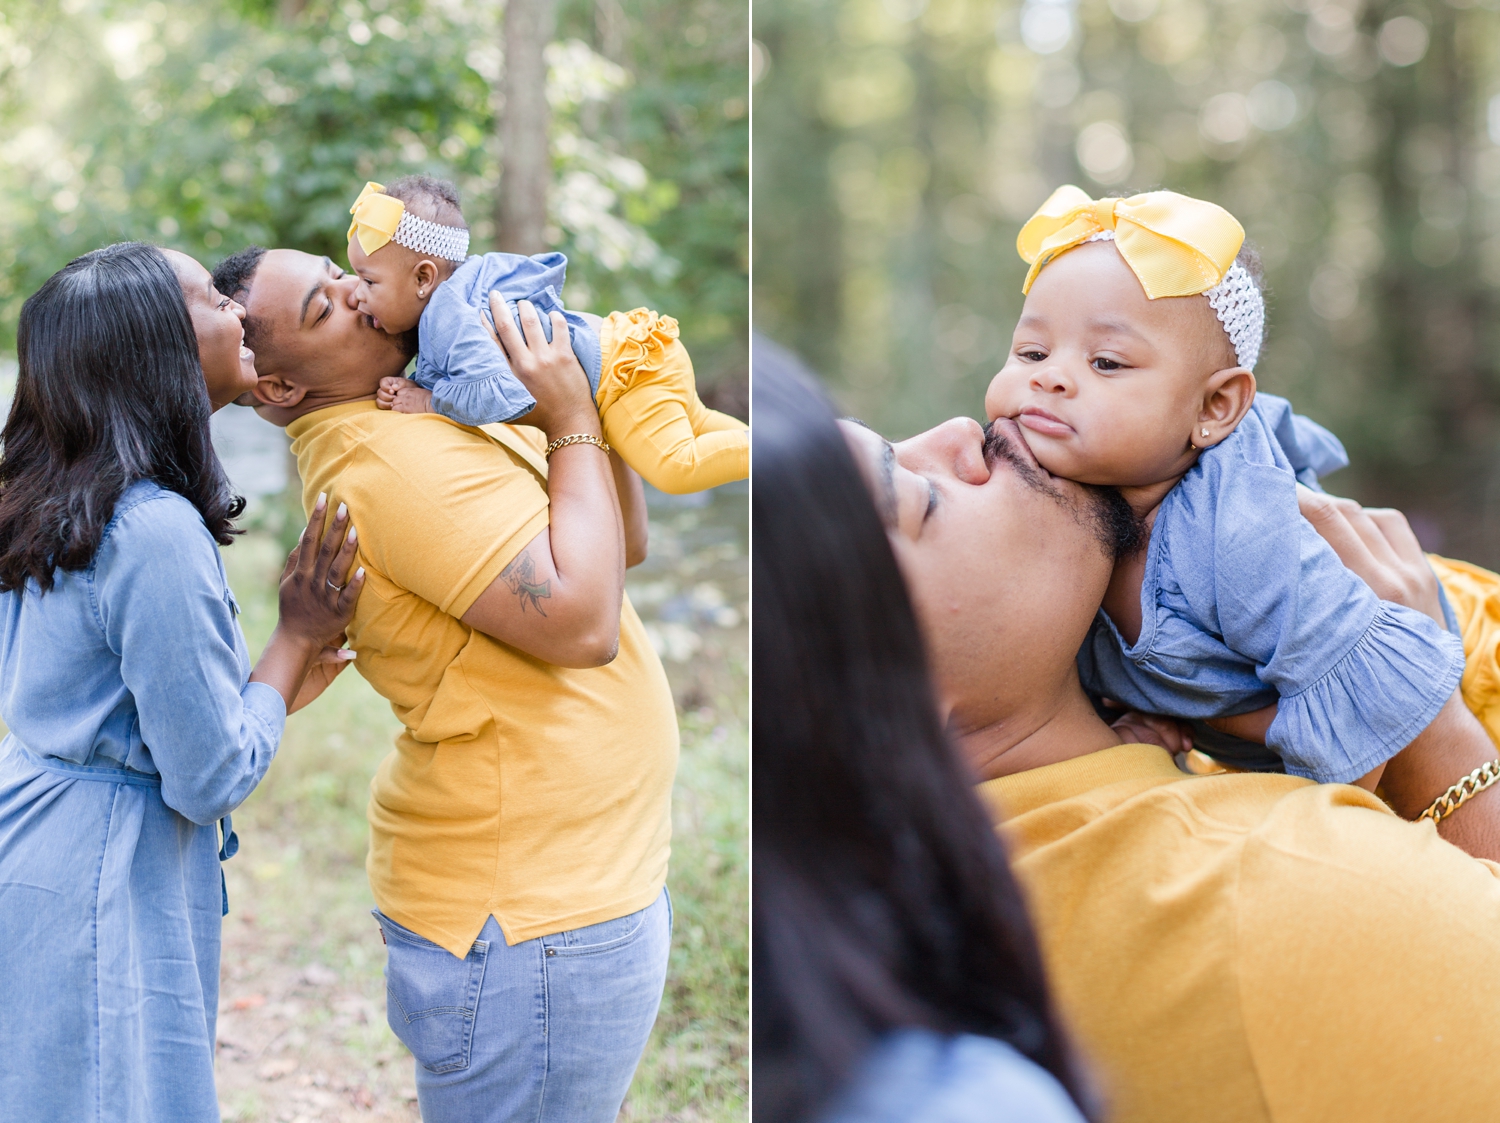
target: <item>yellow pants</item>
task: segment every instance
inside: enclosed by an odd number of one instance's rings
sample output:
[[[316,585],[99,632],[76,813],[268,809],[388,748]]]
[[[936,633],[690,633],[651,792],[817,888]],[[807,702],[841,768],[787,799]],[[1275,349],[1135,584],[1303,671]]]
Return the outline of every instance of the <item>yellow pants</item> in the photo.
[[[1429,559],[1449,599],[1458,621],[1466,658],[1466,665],[1460,688],[1466,705],[1478,717],[1493,741],[1500,746],[1500,575],[1471,564],[1429,554]]]
[[[600,327],[602,374],[596,400],[606,441],[648,482],[663,492],[677,494],[698,491],[749,476],[749,433],[747,424],[703,405],[697,394],[691,359],[679,340],[677,321],[641,307],[628,313],[612,312]]]

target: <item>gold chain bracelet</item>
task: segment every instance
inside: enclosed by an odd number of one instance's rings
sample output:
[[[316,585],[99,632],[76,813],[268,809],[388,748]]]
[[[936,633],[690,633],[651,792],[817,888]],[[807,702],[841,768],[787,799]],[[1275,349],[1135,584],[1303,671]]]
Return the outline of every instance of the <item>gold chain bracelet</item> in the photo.
[[[1500,781],[1500,760],[1492,760],[1477,768],[1442,794],[1419,816],[1418,821],[1430,818],[1435,824],[1450,815],[1472,797]]]
[[[545,457],[549,458],[554,452],[563,447],[574,444],[585,443],[597,446],[607,454],[611,451],[610,446],[600,437],[589,434],[573,434],[556,439],[548,445],[545,451]]]

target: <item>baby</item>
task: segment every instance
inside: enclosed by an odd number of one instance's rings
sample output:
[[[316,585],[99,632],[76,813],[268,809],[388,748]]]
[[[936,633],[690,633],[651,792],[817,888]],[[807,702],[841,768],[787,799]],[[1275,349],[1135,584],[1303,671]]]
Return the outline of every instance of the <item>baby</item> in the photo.
[[[1040,465],[1053,475],[1118,489],[1151,534],[1143,556],[1121,559],[1078,661],[1085,689],[1143,711],[1208,721],[1279,705],[1264,740],[1288,773],[1327,782],[1352,782],[1380,768],[1427,727],[1457,687],[1464,670],[1463,643],[1417,611],[1379,600],[1300,516],[1295,488],[1348,463],[1337,439],[1275,397],[1257,392],[1254,371],[1264,329],[1264,305],[1253,255],[1242,253],[1243,229],[1216,205],[1164,191],[1096,202],[1071,185],[1058,190],[1022,230],[1017,247],[1031,267],[1009,358],[986,392],[987,415],[1014,418]],[[1238,763],[1275,769],[1276,760]]]
[[[696,393],[691,360],[677,339],[677,322],[642,308],[601,320],[564,309],[561,297],[567,258],[556,252],[531,256],[500,253],[467,256],[469,235],[454,186],[426,176],[407,176],[386,187],[369,182],[353,206],[348,241],[349,263],[362,282],[356,295],[360,311],[390,335],[419,331],[415,378],[383,378],[376,397],[380,407],[407,413],[436,412],[464,425],[479,425],[523,419],[535,403],[487,331],[489,293],[499,292],[514,318],[520,299],[535,305],[546,337],[551,340],[550,312],[565,316],[573,350],[588,377],[600,414],[605,440],[654,487],[672,493],[699,491],[748,475],[749,439],[745,423],[704,407]]]

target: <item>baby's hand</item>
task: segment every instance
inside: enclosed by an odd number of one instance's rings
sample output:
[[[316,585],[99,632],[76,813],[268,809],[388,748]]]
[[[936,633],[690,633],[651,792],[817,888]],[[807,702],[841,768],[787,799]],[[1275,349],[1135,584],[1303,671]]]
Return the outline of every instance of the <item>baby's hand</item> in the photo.
[[[394,408],[396,394],[404,387],[409,384],[409,380],[402,376],[389,376],[382,378],[378,384],[376,398],[378,408],[390,410]]]
[[[432,412],[431,403],[432,394],[412,381],[400,376],[383,377],[378,385],[376,398],[378,407],[408,414]]]

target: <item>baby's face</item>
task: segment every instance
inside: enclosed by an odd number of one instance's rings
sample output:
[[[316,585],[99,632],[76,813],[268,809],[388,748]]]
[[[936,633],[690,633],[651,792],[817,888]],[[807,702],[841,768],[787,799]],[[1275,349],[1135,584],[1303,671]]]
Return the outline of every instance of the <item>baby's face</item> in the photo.
[[[1202,296],[1150,300],[1112,242],[1081,245],[1046,265],[1033,284],[1014,334],[1010,357],[988,388],[985,405],[989,418],[1014,417],[1038,462],[1052,474],[1090,484],[1138,488],[1171,479],[1189,468],[1197,454],[1188,446],[1197,433],[1210,377],[1218,370],[1236,367],[1233,351],[1207,299]]]
[[[400,334],[416,327],[427,301],[418,295],[421,287],[415,268],[421,257],[391,241],[372,254],[366,254],[355,236],[348,241],[348,256],[351,268],[361,281],[354,295],[359,311],[372,319],[374,326],[392,335]],[[430,286],[425,295],[431,296]]]

